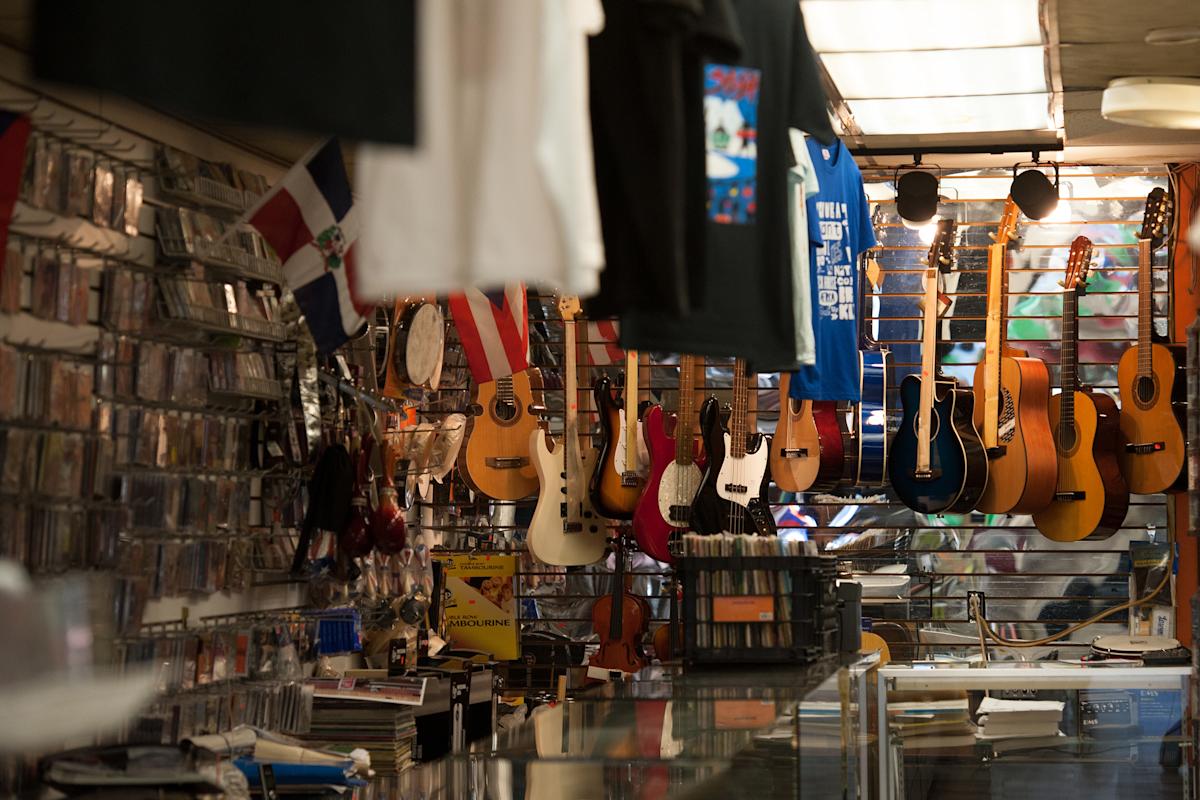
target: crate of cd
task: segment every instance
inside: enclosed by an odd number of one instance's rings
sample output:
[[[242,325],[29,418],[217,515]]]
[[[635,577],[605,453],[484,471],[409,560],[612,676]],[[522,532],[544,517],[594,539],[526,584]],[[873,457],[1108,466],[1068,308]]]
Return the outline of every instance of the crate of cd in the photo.
[[[810,555],[734,556],[683,556],[675,562],[683,588],[683,631],[684,661],[690,665],[748,663],[811,663],[836,654],[838,638],[836,558]]]

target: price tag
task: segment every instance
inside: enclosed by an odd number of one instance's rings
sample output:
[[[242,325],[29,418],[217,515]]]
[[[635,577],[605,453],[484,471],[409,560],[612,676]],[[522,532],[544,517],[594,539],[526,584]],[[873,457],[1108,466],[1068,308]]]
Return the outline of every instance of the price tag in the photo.
[[[769,622],[774,621],[774,596],[728,596],[713,598],[713,622]]]
[[[868,257],[865,269],[865,275],[872,288],[879,289],[882,283],[882,269],[873,255]]]

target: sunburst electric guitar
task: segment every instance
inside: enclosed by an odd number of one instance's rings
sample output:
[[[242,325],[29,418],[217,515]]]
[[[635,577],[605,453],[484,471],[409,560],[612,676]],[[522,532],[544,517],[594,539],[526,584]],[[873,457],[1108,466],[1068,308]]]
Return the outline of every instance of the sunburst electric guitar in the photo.
[[[1030,514],[1043,508],[1052,501],[1057,470],[1053,436],[1049,421],[1050,381],[1048,369],[1041,360],[1026,357],[1027,352],[1007,347],[1008,245],[1014,234],[1019,211],[1012,199],[1007,198],[999,227],[988,253],[988,299],[984,359],[976,368],[973,384],[974,398],[974,420],[989,458],[988,481],[976,506],[980,512],[996,514]]]
[[[1032,516],[1037,529],[1047,538],[1061,542],[1108,538],[1123,522],[1129,503],[1128,489],[1120,472],[1117,459],[1119,428],[1117,406],[1111,397],[1103,393],[1081,390],[1078,378],[1078,299],[1084,293],[1092,254],[1092,242],[1081,235],[1072,244],[1064,283],[1061,358],[1062,391],[1051,402],[1050,419],[1055,435],[1058,471],[1054,501]]]
[[[1148,196],[1142,225],[1138,235],[1139,257],[1138,282],[1139,306],[1138,343],[1123,354],[1118,365],[1118,383],[1121,400],[1120,427],[1125,440],[1119,452],[1121,470],[1132,493],[1147,494],[1186,488],[1185,454],[1186,398],[1186,348],[1153,341],[1153,251],[1163,243],[1166,222],[1170,209],[1170,199],[1161,188],[1156,188]]]
[[[558,304],[564,322],[565,404],[565,420],[562,440],[550,448],[544,433],[539,428],[530,435],[530,449],[539,483],[538,499],[528,530],[527,545],[536,558],[544,563],[559,566],[580,566],[597,562],[606,550],[606,525],[593,507],[587,490],[594,450],[588,447],[588,458],[580,445],[575,319],[580,309],[578,297],[561,296]]]
[[[623,391],[623,407],[614,399],[612,381],[606,375],[596,380],[594,395],[601,422],[600,450],[590,484],[590,493],[594,508],[605,518],[626,520],[631,519],[645,485],[645,477],[638,458],[638,355],[636,350],[626,350],[625,383]]]

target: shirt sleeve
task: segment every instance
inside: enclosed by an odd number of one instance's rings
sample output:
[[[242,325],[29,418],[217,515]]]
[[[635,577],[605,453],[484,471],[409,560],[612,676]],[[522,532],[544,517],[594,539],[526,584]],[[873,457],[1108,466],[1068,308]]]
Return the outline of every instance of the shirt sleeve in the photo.
[[[872,224],[869,205],[865,192],[862,188],[861,177],[858,181],[858,206],[855,215],[857,222],[858,233],[855,245],[855,255],[857,256],[877,245]]]

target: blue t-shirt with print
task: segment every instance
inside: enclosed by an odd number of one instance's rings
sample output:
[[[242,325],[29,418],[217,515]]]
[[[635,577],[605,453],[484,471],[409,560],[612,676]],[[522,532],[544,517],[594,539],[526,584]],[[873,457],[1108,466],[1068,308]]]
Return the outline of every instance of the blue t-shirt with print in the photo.
[[[861,174],[851,155],[839,140],[828,148],[810,137],[807,144],[818,178],[819,192],[806,200],[810,225],[820,229],[820,241],[810,241],[811,286],[816,365],[801,367],[793,376],[790,386],[790,396],[798,399],[859,401],[860,395],[858,358],[858,257],[876,244]]]

